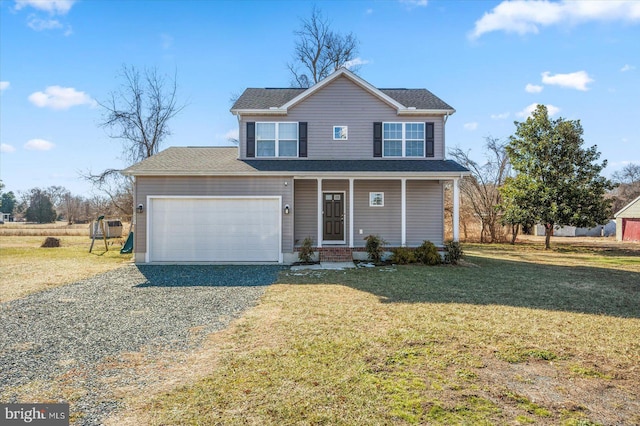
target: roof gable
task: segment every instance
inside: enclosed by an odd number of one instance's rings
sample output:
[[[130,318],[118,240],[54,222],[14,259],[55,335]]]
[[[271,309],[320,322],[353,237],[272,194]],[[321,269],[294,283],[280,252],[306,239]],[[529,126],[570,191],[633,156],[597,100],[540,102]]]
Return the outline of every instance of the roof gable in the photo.
[[[341,77],[346,78],[364,90],[396,110],[399,115],[424,114],[442,114],[451,115],[456,110],[426,89],[378,89],[345,68],[341,68],[323,80],[308,89],[284,88],[249,88],[240,96],[231,109],[232,114],[258,113],[265,114],[286,115],[288,110],[311,96]]]
[[[640,196],[638,196],[638,197],[622,208],[621,210],[614,214],[614,218],[616,218],[626,211],[628,209],[637,203],[639,203],[640,201]]]

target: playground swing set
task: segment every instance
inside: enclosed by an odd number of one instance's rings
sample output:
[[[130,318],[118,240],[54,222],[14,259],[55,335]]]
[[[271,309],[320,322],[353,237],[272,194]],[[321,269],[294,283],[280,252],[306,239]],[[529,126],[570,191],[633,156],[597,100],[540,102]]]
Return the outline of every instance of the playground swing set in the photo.
[[[107,242],[107,238],[111,235],[110,231],[112,223],[116,226],[119,226],[118,237],[122,236],[121,231],[122,223],[119,221],[105,221],[104,215],[100,215],[94,223],[91,235],[92,240],[89,251],[90,254],[93,249],[96,238],[102,237],[105,247],[105,251],[109,251]],[[126,242],[122,247],[119,254],[131,254],[133,249],[133,237],[132,224],[131,224]]]

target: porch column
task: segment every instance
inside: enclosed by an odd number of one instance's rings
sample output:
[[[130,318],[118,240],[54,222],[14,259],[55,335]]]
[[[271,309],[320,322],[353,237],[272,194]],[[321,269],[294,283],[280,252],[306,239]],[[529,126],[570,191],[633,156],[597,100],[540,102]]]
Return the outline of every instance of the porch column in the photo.
[[[452,226],[453,234],[453,241],[458,243],[459,239],[459,179],[454,177],[453,184],[453,222]]]
[[[322,182],[322,178],[317,178],[317,203],[318,201],[317,210],[317,247],[320,248],[322,247],[323,226],[322,221],[323,217],[322,210],[323,205]]]
[[[354,178],[349,178],[349,213],[348,217],[349,223],[349,247],[352,248],[354,247]]]
[[[401,178],[401,246],[404,247],[406,246],[406,178]]]

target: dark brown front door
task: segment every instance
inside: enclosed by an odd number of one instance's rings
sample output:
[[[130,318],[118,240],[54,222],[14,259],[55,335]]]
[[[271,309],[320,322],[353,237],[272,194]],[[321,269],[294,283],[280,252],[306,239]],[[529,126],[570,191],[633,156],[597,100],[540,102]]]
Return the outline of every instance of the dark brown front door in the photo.
[[[324,227],[323,240],[328,241],[344,241],[344,194],[340,193],[323,193],[324,200],[323,223]]]

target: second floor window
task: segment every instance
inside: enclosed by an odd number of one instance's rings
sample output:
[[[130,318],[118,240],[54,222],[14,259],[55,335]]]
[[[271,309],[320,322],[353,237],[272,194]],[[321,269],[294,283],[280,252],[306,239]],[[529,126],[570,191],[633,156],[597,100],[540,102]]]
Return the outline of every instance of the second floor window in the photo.
[[[298,157],[298,123],[280,122],[258,122],[256,125],[256,157]]]
[[[383,123],[383,157],[425,157],[425,124],[420,122],[414,123]]]

